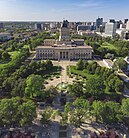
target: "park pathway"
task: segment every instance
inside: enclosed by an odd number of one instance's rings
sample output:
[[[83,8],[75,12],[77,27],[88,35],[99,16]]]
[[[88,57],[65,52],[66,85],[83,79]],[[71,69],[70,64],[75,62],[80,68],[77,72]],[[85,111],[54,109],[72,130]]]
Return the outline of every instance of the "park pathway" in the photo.
[[[56,66],[61,66],[62,67],[61,74],[60,78],[58,78],[54,77],[53,80],[48,80],[47,82],[49,83],[44,86],[47,88],[49,88],[51,86],[56,86],[61,83],[64,82],[62,83],[67,83],[72,84],[75,79],[76,78],[69,78],[69,76],[67,74],[67,66],[72,65],[76,65],[77,62],[73,61],[66,61],[62,60],[64,61],[52,61],[53,65]]]

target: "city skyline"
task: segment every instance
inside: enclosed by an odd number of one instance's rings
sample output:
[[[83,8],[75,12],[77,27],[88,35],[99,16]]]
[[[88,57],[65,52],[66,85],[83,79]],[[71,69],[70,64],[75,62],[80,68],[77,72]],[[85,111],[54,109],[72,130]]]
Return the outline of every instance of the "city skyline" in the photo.
[[[95,21],[95,20],[98,16],[104,18],[104,21],[108,21],[111,18],[118,20],[122,20],[129,17],[126,13],[129,13],[129,1],[127,0],[120,1],[116,0],[97,0],[99,1],[91,0],[48,0],[50,1],[44,0],[0,0],[0,20],[3,21],[62,21],[63,18],[67,19],[70,21]]]

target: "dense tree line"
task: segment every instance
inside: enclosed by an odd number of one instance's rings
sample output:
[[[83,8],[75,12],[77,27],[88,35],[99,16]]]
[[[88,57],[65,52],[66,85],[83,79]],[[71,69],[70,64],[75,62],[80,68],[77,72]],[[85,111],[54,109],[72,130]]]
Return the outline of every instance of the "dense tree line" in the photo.
[[[5,77],[4,78],[1,82],[1,88],[3,92],[3,95],[14,96],[18,96],[22,97],[26,94],[24,94],[26,85],[26,79],[32,74],[45,76],[43,75],[50,73],[50,71],[52,72],[54,68],[52,62],[50,61],[43,62],[39,61],[40,62],[31,62],[31,63],[27,65],[23,65],[13,73],[9,76]],[[42,86],[43,82],[43,79],[42,81],[42,85],[40,81],[39,85],[41,84]]]
[[[17,97],[16,98],[6,99],[4,99],[0,100],[0,127],[9,127],[7,126],[13,127],[20,126],[31,125],[33,120],[34,120],[35,117],[36,119],[36,107],[35,103],[29,100],[23,100]]]
[[[14,71],[15,73],[15,70],[19,68],[20,65],[22,65],[22,62],[28,57],[29,53],[29,51],[25,49],[23,50],[21,50],[21,52],[7,64],[3,66],[0,70],[0,84],[1,84],[3,80],[7,77],[9,77]]]
[[[129,118],[129,110],[128,112],[129,104],[129,99],[125,99],[121,101],[123,102],[120,104],[119,103],[110,101],[106,102],[99,101],[95,101],[91,104],[88,100],[84,99],[77,99],[72,103],[66,103],[64,110],[64,112],[61,117],[61,123],[64,125],[66,125],[68,122],[73,125],[77,127],[79,127],[84,123],[89,120],[98,122],[99,123],[103,123],[107,125],[108,124],[117,124],[120,122],[124,122],[125,117],[126,118]]]

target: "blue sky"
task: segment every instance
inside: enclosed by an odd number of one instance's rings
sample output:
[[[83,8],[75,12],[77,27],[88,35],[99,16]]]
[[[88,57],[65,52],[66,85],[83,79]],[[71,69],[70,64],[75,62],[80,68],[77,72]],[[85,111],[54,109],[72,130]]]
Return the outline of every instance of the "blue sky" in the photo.
[[[22,21],[60,21],[64,18],[69,20],[70,21],[95,21],[95,20],[98,16],[103,17],[105,21],[108,21],[108,19],[113,18],[117,20],[127,18],[129,18],[129,0],[0,0],[0,20],[3,21],[17,21],[15,20]]]

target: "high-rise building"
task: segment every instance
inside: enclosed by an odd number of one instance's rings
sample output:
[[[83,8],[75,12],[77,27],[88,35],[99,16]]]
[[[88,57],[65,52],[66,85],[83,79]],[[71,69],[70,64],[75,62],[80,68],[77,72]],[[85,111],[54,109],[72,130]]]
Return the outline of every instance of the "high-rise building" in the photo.
[[[106,23],[105,28],[105,33],[107,36],[111,36],[111,37],[116,34],[116,30],[117,26],[116,23],[113,23],[109,22],[111,23]]]
[[[0,28],[4,28],[3,23],[0,23]]]
[[[126,24],[126,29],[129,30],[129,20]]]
[[[103,18],[99,18],[97,19],[96,20],[96,30],[99,29],[100,25],[103,25]]]
[[[125,25],[128,21],[128,19],[124,19],[124,23]]]
[[[70,33],[68,27],[68,21],[66,20],[64,20],[61,26],[60,31],[59,41],[69,41],[70,37]]]
[[[41,31],[43,30],[43,25],[44,24],[38,23],[36,24],[35,25],[35,29]]]
[[[115,19],[110,19],[109,22],[112,23],[116,23]]]

